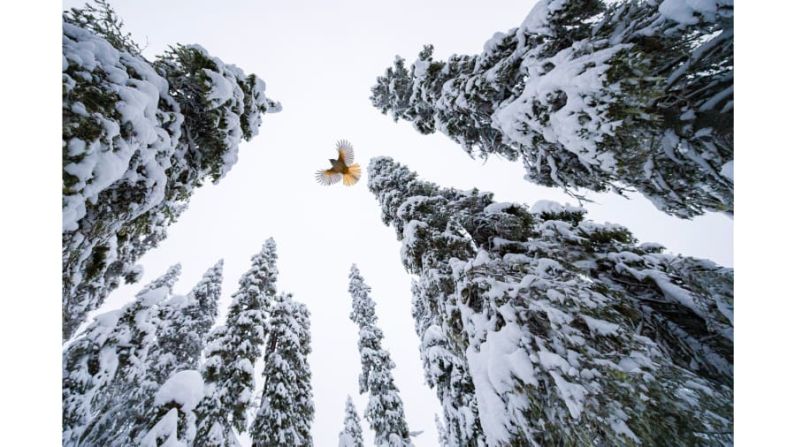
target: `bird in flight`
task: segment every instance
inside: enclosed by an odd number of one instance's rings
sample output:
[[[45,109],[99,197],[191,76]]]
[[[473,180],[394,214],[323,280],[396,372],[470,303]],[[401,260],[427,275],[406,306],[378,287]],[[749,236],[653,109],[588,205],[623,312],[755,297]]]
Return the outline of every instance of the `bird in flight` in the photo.
[[[338,155],[338,159],[328,159],[332,166],[331,168],[317,171],[316,178],[319,183],[325,185],[331,185],[342,180],[344,185],[349,186],[353,185],[358,182],[361,176],[361,166],[357,163],[353,163],[354,157],[354,152],[351,143],[346,140],[339,140],[336,147]]]

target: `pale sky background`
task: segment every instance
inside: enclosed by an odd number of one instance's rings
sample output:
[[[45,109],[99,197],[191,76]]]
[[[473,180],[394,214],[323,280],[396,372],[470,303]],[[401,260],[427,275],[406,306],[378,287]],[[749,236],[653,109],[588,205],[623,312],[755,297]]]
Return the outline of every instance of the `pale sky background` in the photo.
[[[274,237],[278,245],[279,290],[292,292],[296,300],[306,303],[312,314],[312,353],[310,357],[316,410],[313,431],[315,446],[335,446],[342,424],[345,396],[351,394],[361,417],[367,398],[358,394],[359,362],[356,326],[349,320],[350,298],[347,292],[347,277],[351,263],[357,263],[372,290],[386,346],[397,366],[393,372],[403,400],[410,430],[425,432],[414,440],[417,447],[437,445],[434,413],[440,412],[435,393],[425,385],[410,307],[410,278],[401,265],[395,231],[380,222],[380,207],[366,187],[366,176],[354,187],[316,185],[313,172],[328,165],[337,139],[346,138],[353,143],[357,160],[365,168],[370,157],[388,154],[426,179],[445,186],[494,192],[496,200],[531,204],[540,199],[573,202],[559,190],[539,187],[523,180],[523,166],[493,157],[486,162],[470,159],[456,144],[441,134],[422,136],[405,122],[396,123],[369,104],[370,88],[398,53],[412,63],[424,43],[434,43],[436,58],[447,59],[452,53],[471,54],[481,52],[483,43],[495,33],[518,26],[535,2],[508,0],[496,2],[446,0],[389,2],[361,1],[202,1],[110,0],[112,4],[150,60],[174,43],[199,43],[213,55],[257,75],[267,83],[267,95],[283,104],[283,112],[265,115],[259,136],[241,146],[238,163],[219,184],[206,186],[196,191],[188,209],[170,229],[168,239],[141,259],[145,272],[140,284],[118,288],[100,311],[110,310],[128,302],[142,285],[163,273],[168,266],[180,261],[184,271],[174,291],[185,294],[218,258],[225,259],[222,316],[251,257],[268,237]],[[638,194],[627,200],[612,194],[588,194],[596,203],[586,204],[591,220],[619,223],[629,228],[640,241],[660,242],[672,252],[711,259],[725,266],[733,266],[732,219],[715,213],[687,221],[664,215]],[[372,445],[372,434],[363,419],[366,443]],[[64,7],[81,6],[83,1],[65,1]]]

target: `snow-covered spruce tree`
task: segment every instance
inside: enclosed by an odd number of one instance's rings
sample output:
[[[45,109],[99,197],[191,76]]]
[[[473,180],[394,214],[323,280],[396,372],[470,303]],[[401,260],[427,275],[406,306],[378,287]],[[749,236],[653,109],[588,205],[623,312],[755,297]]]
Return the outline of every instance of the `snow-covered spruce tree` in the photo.
[[[307,356],[310,352],[309,314],[305,305],[294,302],[290,294],[278,294],[274,300],[270,308],[263,375],[264,385],[260,406],[255,419],[250,429],[250,433],[254,447],[273,447],[312,446],[311,425],[314,415],[314,407],[312,399],[311,376]]]
[[[370,393],[364,415],[375,434],[375,446],[380,447],[397,447],[413,445],[405,418],[402,400],[393,379],[392,370],[395,366],[387,350],[382,347],[383,334],[376,324],[375,303],[370,296],[371,289],[364,281],[357,267],[353,264],[349,277],[349,291],[352,297],[352,311],[349,318],[359,327],[359,348],[362,366],[359,382],[360,393]]]
[[[364,447],[364,444],[360,420],[353,402],[350,396],[347,396],[345,408],[345,413],[343,430],[339,434],[339,440],[338,447]]]
[[[439,446],[444,447],[452,445],[449,439],[448,430],[445,426],[444,422],[439,418],[438,413],[434,419],[435,419],[436,429],[437,427],[438,442]]]
[[[435,390],[442,406],[448,443],[443,445],[474,447],[481,447],[487,445],[480,422],[478,407],[474,392],[474,385],[467,365],[465,353],[461,348],[444,336],[447,323],[441,316],[436,306],[435,298],[443,284],[433,275],[427,275],[416,279],[412,285],[412,314],[415,320],[415,329],[421,341],[420,355],[428,385]]]
[[[185,384],[195,384],[196,380],[181,380],[195,373],[205,338],[216,316],[222,277],[222,261],[210,269],[187,296],[172,295],[172,288],[179,276],[180,266],[174,266],[136,295],[136,301],[118,310],[100,316],[64,353],[64,445],[135,445],[149,429],[162,435],[165,427],[180,427],[176,439],[182,440],[191,435],[193,401],[199,393],[195,389],[183,400]]]
[[[206,338],[218,315],[218,302],[220,298],[223,278],[223,260],[220,260],[208,270],[187,296],[176,296],[166,302],[161,311],[161,325],[158,329],[158,335],[156,363],[150,365],[150,374],[157,383],[162,383],[176,371],[199,368],[199,362]]]
[[[625,0],[607,3],[600,0],[540,0],[518,28],[496,35],[485,43],[483,53],[471,56],[452,55],[446,62],[433,60],[433,46],[426,46],[409,68],[400,56],[372,88],[371,104],[396,119],[409,120],[420,133],[442,132],[461,145],[472,156],[486,157],[493,154],[523,161],[527,180],[544,186],[559,186],[578,197],[578,187],[594,191],[636,189],[666,213],[685,218],[711,211],[733,213],[733,0],[709,0],[697,3],[684,0]]]
[[[254,365],[260,356],[266,333],[266,322],[268,307],[276,294],[277,266],[276,246],[273,239],[267,239],[260,252],[253,256],[251,269],[243,275],[239,282],[239,289],[233,296],[225,324],[211,330],[205,351],[205,361],[202,367],[202,374],[206,387],[206,395],[195,410],[197,418],[197,431],[193,446],[238,446],[235,431],[242,432],[247,428],[246,412],[251,407],[255,388]]]
[[[63,248],[63,338],[68,339],[90,311],[98,307],[109,293],[123,281],[136,282],[141,272],[134,262],[166,236],[166,228],[183,212],[194,189],[207,180],[217,182],[236,164],[239,141],[251,139],[257,134],[262,113],[279,111],[280,105],[264,96],[265,84],[253,75],[246,75],[238,68],[211,56],[200,46],[176,46],[152,63],[144,58],[130,36],[122,31],[121,22],[104,0],[80,9],[73,9],[63,14]]]
[[[146,412],[137,417],[136,423],[129,425],[121,437],[130,441],[154,442],[170,438],[190,443],[195,435],[195,416],[192,411],[204,393],[194,390],[200,382],[203,391],[203,382],[198,372],[200,359],[206,338],[217,316],[223,276],[223,259],[209,269],[187,296],[175,296],[165,302],[160,311],[160,324],[157,330],[157,344],[151,349],[147,366],[148,392],[142,396],[146,400],[142,406]],[[147,436],[147,441],[141,440],[141,436]]]
[[[159,324],[159,305],[171,294],[171,290],[180,273],[180,265],[175,265],[136,294],[135,300],[120,309],[102,314],[75,340],[66,348],[63,355],[62,400],[63,446],[88,445],[126,445],[117,436],[125,425],[135,420],[134,415],[143,413],[139,397],[149,389],[146,368],[150,352],[156,341],[156,331]]]
[[[419,276],[414,286],[415,300],[424,303],[417,326],[426,351],[426,338],[442,339],[464,355],[465,366],[472,378],[480,425],[488,445],[720,445],[732,442],[733,324],[732,271],[708,261],[665,254],[658,244],[638,244],[627,229],[615,224],[599,224],[586,220],[583,209],[541,201],[530,210],[519,204],[494,203],[490,193],[446,189],[418,180],[416,174],[388,158],[376,158],[370,162],[368,186],[380,202],[384,223],[393,225],[402,244],[402,260],[408,271]],[[458,423],[445,412],[445,426]],[[427,325],[426,320],[439,321],[441,325]]]
[[[194,369],[186,369],[173,374],[157,391],[152,400],[153,408],[160,413],[154,425],[143,436],[139,441],[133,444],[132,441],[122,445],[137,445],[143,447],[174,446],[190,446],[195,436],[196,426],[196,415],[194,410],[204,395],[204,383],[200,372]]]

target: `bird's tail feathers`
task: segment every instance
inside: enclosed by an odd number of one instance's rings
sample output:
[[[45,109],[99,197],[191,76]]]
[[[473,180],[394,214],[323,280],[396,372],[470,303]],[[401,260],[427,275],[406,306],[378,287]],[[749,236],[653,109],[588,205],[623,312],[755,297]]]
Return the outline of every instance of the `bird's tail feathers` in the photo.
[[[347,186],[353,185],[357,183],[361,177],[361,166],[357,163],[347,167],[348,172],[343,175],[343,184]]]

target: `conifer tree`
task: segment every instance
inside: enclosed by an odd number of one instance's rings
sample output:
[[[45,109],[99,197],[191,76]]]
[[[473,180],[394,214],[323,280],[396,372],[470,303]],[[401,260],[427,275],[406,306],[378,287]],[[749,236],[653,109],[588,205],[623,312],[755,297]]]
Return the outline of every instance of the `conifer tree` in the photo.
[[[179,263],[137,293],[134,301],[117,310],[96,317],[93,323],[63,352],[63,446],[92,445],[126,445],[120,434],[124,428],[135,421],[135,415],[143,413],[144,409],[140,405],[142,395],[150,391],[146,366],[150,353],[156,341],[156,330],[159,324],[159,305],[169,296],[181,270]]]
[[[235,431],[244,432],[248,426],[246,412],[251,407],[255,386],[254,365],[260,356],[266,335],[266,320],[268,308],[276,293],[277,267],[276,245],[273,239],[268,239],[259,253],[253,256],[251,269],[243,275],[239,282],[239,289],[233,296],[225,324],[211,331],[205,352],[205,362],[202,368],[202,375],[207,388],[206,395],[195,410],[197,418],[197,430],[194,446],[237,446]]]
[[[375,446],[380,447],[399,447],[412,445],[404,413],[402,401],[392,375],[392,370],[395,366],[388,352],[382,347],[383,333],[377,325],[377,318],[375,314],[375,304],[370,295],[371,289],[364,281],[357,267],[353,264],[349,277],[349,291],[352,297],[352,311],[349,318],[359,327],[359,347],[362,369],[359,379],[360,393],[369,393],[368,404],[364,414],[375,434]]]
[[[308,357],[311,352],[310,314],[308,309],[304,303],[293,302],[294,308],[293,315],[296,321],[299,344],[299,351],[300,357],[298,357],[295,369],[298,371],[299,377],[296,384],[297,393],[293,403],[298,409],[300,417],[300,423],[296,424],[298,428],[298,432],[306,442],[306,445],[312,445],[311,430],[311,425],[314,418],[315,410],[313,398],[313,393],[311,381],[311,373],[308,361]]]
[[[246,75],[238,68],[211,56],[200,45],[176,46],[152,62],[144,58],[130,35],[122,30],[122,23],[104,0],[67,11],[63,14],[63,195],[62,272],[63,339],[70,338],[87,313],[101,305],[107,295],[123,281],[133,283],[141,276],[141,269],[134,264],[146,252],[166,237],[166,229],[184,210],[193,191],[207,180],[218,182],[236,163],[239,143],[257,135],[262,113],[279,111],[280,105],[264,96],[265,83],[253,75]]]
[[[461,145],[470,156],[486,157],[494,154],[524,163],[527,180],[545,186],[558,186],[579,198],[578,187],[594,191],[636,189],[665,212],[685,219],[709,211],[733,213],[733,0],[709,0],[697,3],[684,0],[606,2],[599,0],[540,0],[519,27],[489,39],[480,55],[452,55],[446,62],[433,59],[433,46],[426,45],[410,68],[399,56],[372,89],[371,104],[396,119],[409,120],[420,133],[442,132]]]
[[[460,361],[473,385],[470,398],[477,402],[479,425],[489,446],[528,445],[718,445],[732,442],[733,380],[733,272],[709,261],[665,254],[659,244],[638,244],[629,231],[617,224],[600,224],[586,220],[584,209],[541,201],[530,209],[520,204],[492,202],[492,194],[443,188],[418,179],[415,173],[383,156],[370,161],[368,186],[381,204],[383,222],[394,227],[402,243],[401,258],[408,271],[415,275],[415,317],[425,360],[437,358],[430,340],[441,340],[450,347],[444,357]],[[450,427],[461,423],[443,399],[445,426]],[[426,365],[429,380],[437,386],[447,386],[433,368]]]
[[[150,364],[150,371],[154,380],[161,384],[176,371],[188,369],[198,369],[202,351],[208,334],[216,319],[218,312],[218,302],[220,298],[223,278],[223,259],[208,269],[187,296],[175,296],[164,305],[161,311],[161,325],[158,329],[158,335],[156,363]]]
[[[436,413],[435,418],[434,417],[437,430],[439,446],[444,447],[452,445],[449,440],[448,431],[444,424]]]
[[[349,395],[346,400],[344,424],[343,430],[339,434],[339,442],[338,447],[364,447],[362,431],[360,420],[353,402]]]
[[[187,296],[174,296],[163,305],[160,312],[160,325],[157,330],[157,343],[150,354],[147,369],[149,392],[142,397],[147,400],[142,406],[146,413],[139,416],[140,423],[131,424],[121,439],[138,440],[143,436],[142,443],[172,438],[190,443],[195,435],[195,416],[193,410],[198,402],[194,397],[199,394],[198,400],[203,396],[203,382],[198,372],[199,362],[206,338],[216,318],[222,283],[223,259],[209,269]],[[189,392],[188,400],[171,398],[169,392],[175,390],[184,394],[186,387]],[[189,387],[201,382],[201,392],[195,392]]]
[[[421,341],[420,355],[425,373],[426,383],[435,390],[442,406],[444,416],[447,444],[462,447],[478,447],[485,446],[486,442],[480,422],[478,408],[474,393],[474,386],[466,362],[465,353],[443,335],[448,322],[433,310],[438,306],[434,293],[438,293],[438,287],[443,287],[438,278],[430,275],[416,279],[412,284],[413,300],[412,315],[415,320],[415,329]]]
[[[192,369],[186,369],[173,374],[157,391],[152,401],[153,408],[157,410],[159,416],[153,426],[135,444],[129,443],[124,445],[138,445],[142,447],[156,447],[166,445],[191,446],[196,433],[196,416],[194,409],[204,396],[204,383],[199,371]]]
[[[314,406],[312,401],[311,378],[307,356],[310,352],[309,315],[305,305],[293,301],[290,294],[278,294],[271,305],[265,354],[265,363],[263,372],[264,386],[260,406],[250,431],[254,447],[305,446],[312,446],[311,425],[314,415]]]

